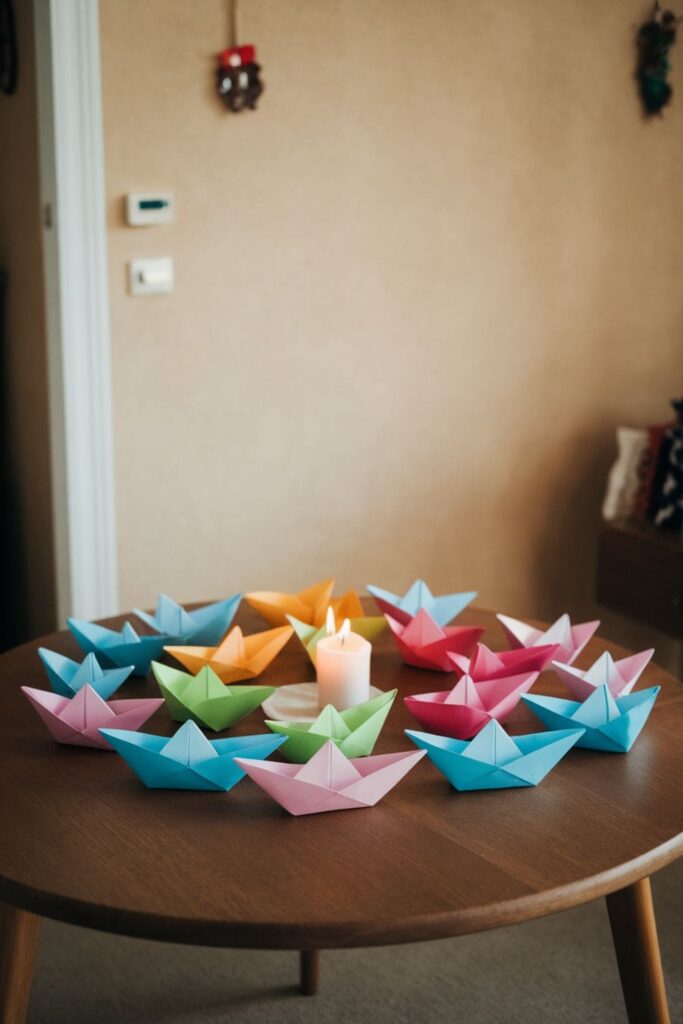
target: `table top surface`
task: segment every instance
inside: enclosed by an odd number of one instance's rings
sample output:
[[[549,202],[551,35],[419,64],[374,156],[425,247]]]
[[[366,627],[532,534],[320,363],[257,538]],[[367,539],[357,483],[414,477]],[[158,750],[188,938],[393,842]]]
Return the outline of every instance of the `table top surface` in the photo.
[[[80,651],[69,633],[57,633],[0,656],[0,899],[42,915],[125,934],[210,945],[311,949],[414,941],[477,931],[564,909],[625,886],[673,861],[683,849],[683,685],[654,665],[647,669],[637,687],[659,683],[663,688],[640,738],[627,756],[574,749],[538,787],[457,794],[426,757],[375,808],[291,818],[248,778],[227,793],[147,790],[117,754],[56,744],[19,689],[21,684],[49,688],[36,651],[41,644],[78,659]],[[454,677],[404,666],[386,633],[374,644],[372,681],[381,688],[400,691],[374,753],[414,749],[402,730],[418,727],[402,703],[404,695],[449,688]],[[258,681],[277,684],[314,679],[313,668],[295,637]],[[493,614],[474,608],[462,613],[457,623],[485,625],[484,641],[497,650],[506,646]],[[537,720],[521,705],[506,723],[511,734],[542,730]],[[152,677],[125,682],[116,697],[159,695]],[[586,667],[606,648],[616,657],[628,653],[597,636],[576,663]],[[177,728],[163,706],[143,729],[168,736]],[[569,697],[551,672],[538,679],[533,692]],[[259,709],[237,725],[229,735],[265,732]],[[236,621],[249,631],[267,627],[250,608],[242,605]]]

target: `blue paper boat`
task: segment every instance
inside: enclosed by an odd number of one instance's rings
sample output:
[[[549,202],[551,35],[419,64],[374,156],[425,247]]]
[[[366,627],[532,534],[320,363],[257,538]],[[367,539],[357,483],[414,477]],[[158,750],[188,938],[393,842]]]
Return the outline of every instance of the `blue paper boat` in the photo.
[[[151,788],[228,791],[246,774],[234,761],[235,757],[264,759],[286,741],[286,737],[264,734],[209,741],[194,722],[186,721],[171,738],[117,729],[99,729],[101,733],[128,764],[146,786]]]
[[[96,653],[101,663],[110,667],[133,666],[133,673],[140,676],[146,676],[152,660],[159,660],[162,656],[164,647],[174,642],[174,637],[164,634],[156,634],[152,636],[140,636],[127,621],[119,632],[87,621],[69,618],[66,623],[84,652]]]
[[[47,674],[52,690],[62,696],[71,698],[86,685],[90,685],[104,700],[108,700],[133,671],[133,665],[112,669],[101,669],[95,654],[89,653],[81,663],[72,660],[58,653],[45,648],[39,648],[38,652]]]
[[[438,625],[444,627],[478,596],[476,592],[465,592],[434,596],[425,581],[417,580],[410,587],[405,594],[401,596],[372,585],[367,585],[367,590],[375,599],[382,612],[389,615],[404,626],[422,609],[426,610]]]
[[[179,645],[216,646],[228,630],[235,616],[241,600],[241,595],[237,594],[227,599],[212,603],[190,611],[167,596],[162,594],[157,599],[155,615],[151,615],[140,609],[134,609],[134,614],[156,631],[173,637],[172,644]]]
[[[510,737],[496,720],[491,720],[474,739],[469,742],[406,729],[406,735],[419,747],[426,750],[430,759],[456,789],[461,791],[535,786],[548,774],[583,734],[583,729],[571,729],[558,732],[546,732]]]
[[[639,735],[647,720],[660,690],[659,686],[633,692],[625,696],[616,698],[612,696],[607,684],[597,687],[585,701],[581,702],[542,696],[523,696],[522,699],[550,730],[563,730],[569,727],[581,727],[585,732],[576,746],[590,749],[622,753],[628,752]]]

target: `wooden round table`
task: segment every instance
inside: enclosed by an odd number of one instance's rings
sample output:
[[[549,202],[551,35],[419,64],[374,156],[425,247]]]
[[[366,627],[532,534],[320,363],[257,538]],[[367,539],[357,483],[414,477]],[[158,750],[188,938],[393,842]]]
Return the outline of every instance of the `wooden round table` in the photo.
[[[24,1021],[41,916],[135,937],[212,946],[301,950],[303,991],[316,990],[317,950],[419,941],[459,935],[519,922],[606,896],[625,999],[631,1024],[669,1021],[648,876],[679,856],[683,848],[683,685],[655,666],[650,666],[638,686],[659,684],[663,687],[646,727],[628,756],[573,750],[538,787],[457,794],[426,758],[374,809],[291,818],[247,778],[227,794],[146,790],[117,754],[57,745],[20,691],[19,685],[49,686],[35,650],[41,644],[77,659],[80,651],[69,633],[56,633],[0,657],[0,821],[0,899],[3,903],[2,1021],[14,1024]],[[403,666],[387,633],[375,643],[372,681],[381,688],[400,691],[375,752],[413,749],[402,730],[415,726],[401,699],[414,692],[446,688],[454,677]],[[259,681],[276,684],[313,679],[312,667],[295,637]],[[486,626],[485,641],[496,650],[506,646],[493,614],[469,608],[457,622]],[[539,723],[522,705],[507,723],[511,733],[541,730]],[[128,681],[116,696],[155,695],[158,688],[151,678]],[[597,637],[576,664],[588,665],[606,648],[619,657],[627,652]],[[162,707],[144,729],[170,735],[176,727]],[[563,695],[563,689],[552,673],[543,673],[534,692]],[[266,731],[258,710],[232,730],[236,734]],[[265,627],[255,613],[243,605],[236,620],[249,632]]]

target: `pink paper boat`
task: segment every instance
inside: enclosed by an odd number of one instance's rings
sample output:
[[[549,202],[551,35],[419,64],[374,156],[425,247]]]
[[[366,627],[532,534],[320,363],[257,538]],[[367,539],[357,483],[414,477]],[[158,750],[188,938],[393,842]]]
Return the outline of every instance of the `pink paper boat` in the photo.
[[[500,614],[497,617],[503,628],[511,648],[535,648],[549,644],[558,644],[558,649],[554,656],[554,660],[571,665],[601,625],[599,620],[572,625],[569,615],[565,613],[543,632],[519,620]]]
[[[399,651],[405,662],[416,667],[445,672],[452,672],[455,668],[449,656],[452,652],[469,656],[474,645],[484,632],[483,627],[440,627],[426,610],[422,609],[405,625],[389,616],[385,615]]]
[[[523,694],[528,692],[538,677],[538,671],[483,682],[475,683],[469,675],[464,675],[452,690],[406,696],[404,702],[415,719],[429,732],[462,740],[475,736],[492,718],[502,723],[514,709]]]
[[[582,701],[590,697],[596,688],[605,684],[615,699],[629,694],[654,654],[654,649],[648,649],[615,662],[607,651],[586,671],[565,665],[556,660],[551,663],[557,675],[578,700]]]
[[[70,699],[54,693],[24,686],[20,687],[56,740],[60,743],[111,750],[110,743],[97,731],[102,727],[114,727],[127,730],[136,730],[164,703],[163,698],[116,700],[105,702],[90,685],[86,685]]]
[[[460,654],[448,654],[457,675],[468,675],[477,683],[486,680],[501,679],[516,673],[541,672],[548,666],[558,649],[559,645],[551,644],[528,648],[521,648],[495,653],[482,643],[477,643],[471,658]]]
[[[305,765],[280,763],[236,757],[234,762],[291,815],[300,815],[373,806],[407,774],[426,751],[419,751],[416,758],[412,751],[348,759],[331,740],[324,744]]]

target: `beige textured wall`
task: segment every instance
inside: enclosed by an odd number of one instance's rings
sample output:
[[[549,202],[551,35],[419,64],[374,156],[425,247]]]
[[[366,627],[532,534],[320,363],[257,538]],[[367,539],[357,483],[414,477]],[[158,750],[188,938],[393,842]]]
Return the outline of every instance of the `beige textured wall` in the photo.
[[[122,604],[150,601],[160,587],[181,598],[259,587],[297,587],[334,572],[342,585],[401,587],[420,574],[438,588],[479,588],[481,603],[521,615],[590,611],[599,507],[616,424],[657,422],[668,415],[668,396],[682,388],[683,353],[683,52],[674,54],[676,102],[660,123],[642,121],[632,79],[634,30],[647,4],[574,0],[464,3],[459,0],[241,0],[243,40],[257,42],[267,90],[257,113],[229,115],[213,95],[213,54],[225,44],[224,0],[101,0]],[[126,295],[124,263],[141,255],[172,255],[176,262],[177,290],[169,297],[134,299]],[[172,188],[178,200],[173,226],[132,230],[121,221],[121,197],[131,189]]]
[[[8,645],[54,628],[55,614],[48,410],[40,212],[39,205],[37,124],[32,7],[30,0],[19,0],[16,7],[19,54],[19,78],[17,91],[11,98],[0,94],[0,265],[7,273],[7,303],[1,360],[0,387],[3,468],[0,485],[2,508],[2,567],[0,571],[1,612],[0,639]]]

